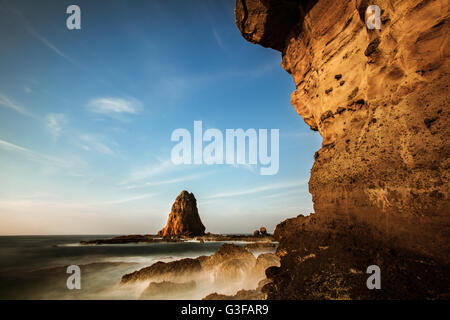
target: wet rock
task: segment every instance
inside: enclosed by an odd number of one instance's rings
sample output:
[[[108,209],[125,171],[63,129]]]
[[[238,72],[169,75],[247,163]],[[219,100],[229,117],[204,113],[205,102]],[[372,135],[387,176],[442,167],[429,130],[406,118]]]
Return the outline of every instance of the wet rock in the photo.
[[[272,266],[279,267],[280,265],[280,257],[275,254],[271,253],[263,253],[265,254],[260,254],[257,259],[253,270],[253,276],[259,279],[264,279],[265,277],[265,271],[270,267],[274,267]]]
[[[191,291],[195,290],[196,286],[195,281],[186,282],[180,283],[176,283],[168,281],[164,281],[160,282],[151,282],[145,290],[141,293],[140,299],[154,300],[155,299],[166,299],[169,297],[173,298],[179,295],[186,294]]]
[[[226,295],[215,293],[210,294],[208,295],[204,298],[201,300],[264,300],[265,296],[260,290],[240,290],[234,295]]]
[[[121,284],[131,283],[139,281],[152,280],[172,280],[180,278],[187,276],[191,276],[201,271],[201,263],[199,259],[184,258],[186,259],[177,260],[170,262],[163,262],[159,261],[148,267],[143,268],[139,270],[123,276],[121,280]]]

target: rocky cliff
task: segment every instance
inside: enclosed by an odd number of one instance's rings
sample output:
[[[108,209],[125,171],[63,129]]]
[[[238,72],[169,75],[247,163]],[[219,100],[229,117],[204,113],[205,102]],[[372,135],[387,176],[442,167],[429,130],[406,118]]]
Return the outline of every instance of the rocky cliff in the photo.
[[[291,103],[306,123],[323,137],[322,148],[316,152],[309,185],[316,214],[287,220],[277,227],[275,235],[280,242],[278,253],[282,258],[281,267],[267,270],[272,282],[264,288],[269,298],[420,298],[449,297],[450,260],[449,169],[449,54],[449,14],[448,1],[442,0],[372,0],[311,1],[291,0],[237,0],[235,13],[237,26],[244,38],[251,42],[280,51],[282,55],[282,66],[293,78],[296,88],[291,97]],[[383,282],[382,290],[368,290],[366,286],[366,267],[373,264],[380,265]],[[377,5],[381,10],[381,29],[370,30],[366,26],[368,5]]]
[[[170,237],[183,236],[200,236],[204,234],[205,228],[201,220],[198,212],[196,200],[193,194],[183,190],[176,199],[171,210],[166,227],[159,232],[159,235],[170,238]]]

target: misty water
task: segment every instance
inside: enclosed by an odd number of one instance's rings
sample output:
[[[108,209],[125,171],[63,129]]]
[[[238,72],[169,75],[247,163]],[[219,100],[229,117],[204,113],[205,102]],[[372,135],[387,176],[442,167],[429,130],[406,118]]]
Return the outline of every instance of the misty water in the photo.
[[[132,285],[120,285],[121,276],[150,265],[158,261],[167,262],[183,258],[193,258],[203,255],[212,255],[224,242],[188,242],[104,245],[79,245],[79,241],[97,239],[110,238],[115,235],[87,235],[82,236],[0,236],[0,299],[138,299],[148,282],[139,283]],[[235,287],[223,288],[213,288],[207,283],[200,284],[196,293],[190,293],[189,297],[177,296],[161,297],[166,299],[179,298],[200,299],[209,293],[216,292],[231,294],[240,288],[239,283]],[[78,265],[81,269],[81,290],[69,290],[66,285],[67,278],[71,275],[65,272],[68,265]]]

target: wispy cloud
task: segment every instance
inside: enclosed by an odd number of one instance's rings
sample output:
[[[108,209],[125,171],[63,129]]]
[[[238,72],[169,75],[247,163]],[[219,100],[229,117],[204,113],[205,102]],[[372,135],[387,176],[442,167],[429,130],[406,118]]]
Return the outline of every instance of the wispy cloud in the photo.
[[[221,37],[215,28],[213,28],[212,31],[215,38],[217,42],[217,43],[222,50],[226,50],[226,48]]]
[[[104,98],[99,98],[91,100],[88,104],[87,107],[89,111],[94,113],[106,115],[110,115],[127,114],[135,115],[139,113],[143,105],[136,99],[127,99],[108,97]]]
[[[303,185],[307,182],[301,181],[289,181],[285,182],[267,185],[254,188],[248,188],[239,190],[235,190],[227,192],[218,193],[208,197],[204,198],[205,200],[225,198],[235,197],[240,196],[259,193],[269,191],[298,187]]]
[[[52,135],[56,138],[59,137],[63,129],[63,127],[68,123],[67,119],[64,114],[61,114],[53,113],[51,114],[47,114],[46,118],[45,116],[46,124],[47,128]]]
[[[98,207],[121,204],[126,203],[137,201],[156,196],[159,193],[148,193],[125,197],[121,197],[117,199],[111,200],[87,201],[81,201],[53,200],[47,200],[43,199],[26,197],[10,199],[4,199],[0,200],[0,207],[7,208],[28,208],[41,209],[45,208],[74,209],[82,209],[89,210]]]
[[[52,165],[63,168],[71,167],[72,165],[70,162],[54,157],[37,152],[20,146],[0,139],[0,149],[21,154],[34,161],[37,161],[45,164]]]
[[[151,182],[147,182],[142,184],[129,185],[124,187],[124,189],[135,189],[149,187],[157,186],[162,185],[171,184],[198,179],[206,175],[208,173],[203,173],[201,174],[195,174],[182,177],[178,178],[164,180]]]
[[[58,55],[75,65],[80,66],[80,64],[78,63],[58,48],[46,38],[43,36],[37,31],[23,14],[22,12],[17,9],[16,9],[9,5],[5,6],[9,9],[9,11],[17,16],[25,28],[32,36],[43,44]]]
[[[115,153],[107,143],[114,144],[116,144],[110,141],[106,141],[107,139],[103,136],[95,134],[91,134],[83,133],[85,134],[80,134],[79,139],[80,137],[80,144],[83,149],[87,151],[95,151],[108,155],[112,155]]]
[[[141,200],[150,197],[152,197],[156,195],[155,193],[149,193],[145,194],[142,194],[128,197],[122,198],[115,200],[105,201],[97,204],[106,205],[110,205],[126,203]]]
[[[252,79],[259,78],[279,68],[281,58],[270,60],[270,61],[259,66],[247,69],[229,68],[221,70],[217,70],[205,73],[174,73],[161,77],[155,89],[158,94],[164,95],[166,99],[169,97],[175,101],[185,97],[187,93],[193,92],[195,90],[204,90],[216,83],[224,81],[232,81],[241,78]]]
[[[26,23],[25,26],[27,30],[31,35],[42,43],[55,53],[69,62],[76,66],[81,67],[81,65],[69,56],[56,47],[56,46],[35,30],[30,24]]]
[[[165,160],[157,164],[146,166],[142,168],[136,169],[132,171],[128,180],[126,183],[137,181],[149,178],[172,170],[178,167],[174,165],[171,160]]]
[[[20,105],[16,102],[14,101],[6,95],[0,92],[0,106],[2,106],[8,108],[17,112],[24,115],[31,116],[33,115],[24,107]]]

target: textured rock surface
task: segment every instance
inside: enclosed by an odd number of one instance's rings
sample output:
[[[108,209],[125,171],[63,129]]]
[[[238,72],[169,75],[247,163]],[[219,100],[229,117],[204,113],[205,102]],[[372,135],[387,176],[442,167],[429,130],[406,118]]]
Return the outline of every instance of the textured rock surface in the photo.
[[[256,261],[253,272],[256,275],[260,275],[260,279],[264,278],[265,272],[266,269],[273,266],[279,267],[280,265],[280,258],[276,255],[272,253],[264,253],[259,255]]]
[[[274,237],[281,242],[277,252],[282,258],[281,269],[271,268],[272,284],[266,285],[265,290],[269,298],[393,298],[448,297],[450,240],[449,189],[449,89],[449,10],[447,1],[434,0],[382,1],[349,0],[335,1],[328,0],[310,1],[236,0],[236,25],[247,40],[282,52],[282,67],[292,75],[296,88],[291,97],[292,105],[308,125],[323,136],[323,146],[315,155],[309,186],[313,198],[315,214],[307,218],[301,217],[287,220],[277,227]],[[384,290],[367,290],[365,269],[372,264],[381,265]],[[367,30],[365,23],[365,10],[370,3],[381,7],[381,30]]]
[[[188,258],[178,260],[166,263],[159,261],[152,265],[148,267],[143,268],[139,270],[123,276],[121,280],[122,284],[128,283],[132,283],[137,281],[154,280],[175,280],[187,276],[192,276],[201,271],[201,267],[200,258],[194,259]]]
[[[197,286],[211,288],[211,292],[225,290],[230,292],[230,288],[237,291],[242,288],[253,289],[258,284],[255,290],[242,290],[236,294],[235,299],[263,299],[262,286],[268,282],[265,273],[265,269],[274,266],[279,266],[280,260],[278,256],[272,253],[259,254],[258,259],[244,247],[231,244],[223,244],[215,253],[209,256],[201,256],[194,259],[187,258],[166,263],[159,261],[150,266],[125,275],[121,278],[121,284],[132,284],[138,282],[150,282],[148,287],[142,292],[141,299],[160,299],[171,297],[186,299],[186,295]],[[225,295],[211,295],[211,299],[224,299]]]
[[[151,282],[145,290],[141,293],[140,299],[154,300],[159,299],[167,299],[167,297],[171,297],[172,299],[177,297],[177,295],[182,295],[188,293],[196,288],[196,284],[195,281],[192,281],[180,283],[176,283],[168,281],[164,281],[160,282]]]
[[[256,260],[255,256],[243,247],[232,244],[223,244],[217,251],[202,262],[202,268],[206,271],[210,271],[215,282],[237,282],[248,276],[248,274],[252,269],[255,266]]]
[[[194,195],[184,190],[180,194],[176,199],[172,207],[166,227],[159,232],[159,235],[165,237],[188,236],[199,236],[204,234],[205,228],[199,216],[196,201]]]

